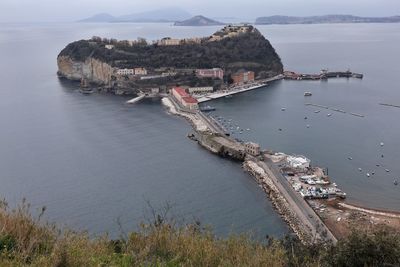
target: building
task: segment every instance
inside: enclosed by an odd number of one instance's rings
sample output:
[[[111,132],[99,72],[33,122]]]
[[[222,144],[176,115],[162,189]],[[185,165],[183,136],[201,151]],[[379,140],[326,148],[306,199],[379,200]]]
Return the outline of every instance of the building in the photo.
[[[286,160],[290,167],[295,168],[301,169],[304,170],[310,167],[310,160],[303,156],[287,156]]]
[[[114,45],[108,44],[107,45],[106,43],[105,48],[110,50],[114,48]]]
[[[190,87],[189,89],[188,87],[188,92],[191,94],[204,94],[213,92],[213,87]]]
[[[239,72],[231,76],[232,79],[234,84],[239,84],[254,81],[255,77],[255,73],[252,71],[247,71],[243,72]]]
[[[247,142],[244,144],[245,148],[245,152],[253,156],[257,156],[260,155],[260,145],[256,143],[251,142]]]
[[[216,78],[223,79],[224,71],[220,68],[214,68],[212,69],[197,69],[196,71],[196,75],[201,78]]]
[[[172,94],[177,101],[182,105],[187,108],[193,110],[197,110],[198,108],[198,101],[194,98],[189,95],[183,88],[179,87],[174,87],[172,90]]]
[[[180,45],[181,41],[180,39],[173,39],[169,37],[164,37],[166,38],[163,38],[159,41],[156,43],[161,46]]]
[[[134,68],[134,74],[137,75],[147,75],[147,70],[145,68],[139,67],[141,68]]]
[[[135,71],[134,73],[134,69],[129,69],[125,68],[123,69],[117,69],[117,74],[120,75],[134,75]]]

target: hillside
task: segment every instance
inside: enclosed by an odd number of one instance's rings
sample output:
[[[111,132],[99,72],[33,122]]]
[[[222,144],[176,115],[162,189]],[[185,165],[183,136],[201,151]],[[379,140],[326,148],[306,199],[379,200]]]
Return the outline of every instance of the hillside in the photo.
[[[38,216],[34,217],[30,214],[29,205],[25,202],[14,209],[10,209],[5,202],[0,201],[0,266],[36,266],[40,267],[61,266],[163,266],[272,266],[276,267],[291,266],[295,267],[300,266],[350,267],[359,266],[400,266],[400,234],[383,228],[373,232],[366,232],[362,230],[355,231],[346,238],[339,241],[336,246],[329,244],[303,245],[295,238],[288,236],[280,240],[267,237],[262,241],[255,241],[244,235],[225,238],[218,238],[206,227],[197,222],[180,226],[167,213],[154,211],[154,215],[141,225],[138,231],[127,233],[121,233],[121,237],[117,240],[110,240],[107,236],[92,238],[86,233],[72,231],[68,229],[61,229],[55,225],[43,222],[44,207]]]
[[[208,18],[200,15],[198,15],[186,20],[177,22],[174,23],[174,26],[207,26],[224,25],[224,23],[214,20]]]
[[[126,87],[167,86],[171,84],[186,84],[192,86],[197,85],[202,86],[209,85],[218,86],[219,81],[212,81],[208,84],[202,79],[197,79],[194,72],[198,69],[220,68],[224,70],[224,78],[225,82],[229,80],[230,75],[241,70],[254,71],[257,78],[265,78],[274,76],[283,72],[283,67],[279,57],[270,43],[259,31],[252,26],[235,27],[231,26],[226,26],[210,37],[198,38],[176,39],[166,38],[150,44],[142,39],[138,41],[126,41],[108,40],[97,37],[90,40],[80,40],[67,45],[60,53],[57,60],[60,76],[75,80],[83,78],[89,81],[113,86],[124,83]],[[114,73],[119,69],[126,68],[145,68],[147,73],[146,79],[119,79]]]
[[[400,16],[384,17],[361,17],[349,15],[325,15],[323,16],[296,17],[288,16],[278,16],[260,17],[256,19],[255,24],[261,25],[264,24],[313,24],[336,23],[395,23],[400,22]]]

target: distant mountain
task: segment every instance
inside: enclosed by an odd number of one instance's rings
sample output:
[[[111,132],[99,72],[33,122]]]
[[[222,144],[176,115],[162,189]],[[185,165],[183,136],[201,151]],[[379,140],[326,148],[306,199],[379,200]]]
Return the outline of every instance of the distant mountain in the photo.
[[[115,21],[116,18],[113,16],[107,13],[101,13],[93,16],[79,21],[80,22],[111,22]]]
[[[400,16],[382,17],[361,17],[349,15],[325,15],[323,16],[297,17],[285,16],[278,16],[260,17],[256,19],[255,24],[312,24],[335,23],[395,23],[400,22]]]
[[[191,17],[191,14],[184,10],[179,8],[172,7],[166,8],[148,11],[146,12],[134,13],[126,15],[115,17],[111,15],[103,13],[104,14],[98,14],[89,18],[81,20],[80,22],[173,22],[183,20]]]
[[[174,23],[174,26],[207,26],[224,25],[224,23],[199,15],[197,16],[195,16],[189,19],[177,22]]]

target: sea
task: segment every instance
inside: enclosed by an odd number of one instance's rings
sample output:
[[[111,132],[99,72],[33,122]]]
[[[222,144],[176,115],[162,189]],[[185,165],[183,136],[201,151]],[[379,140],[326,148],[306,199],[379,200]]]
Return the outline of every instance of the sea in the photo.
[[[130,97],[96,93],[87,96],[80,93],[75,83],[58,79],[56,59],[59,52],[70,42],[95,36],[130,40],[142,37],[150,41],[168,36],[179,38],[211,35],[219,27],[175,27],[168,23],[152,24],[112,23],[106,24],[54,23],[8,24],[2,23],[0,29],[0,196],[5,199],[12,208],[26,199],[35,215],[43,206],[47,207],[45,219],[64,227],[87,231],[94,237],[107,233],[113,237],[138,229],[141,223],[152,222],[153,214],[168,211],[168,216],[181,223],[201,222],[203,226],[211,228],[219,237],[234,234],[248,234],[260,239],[268,236],[281,237],[291,232],[252,177],[243,171],[240,164],[213,155],[186,137],[191,130],[190,125],[183,119],[169,115],[158,99],[147,99],[134,105],[124,104]],[[245,130],[241,133],[233,133],[238,139],[259,142],[265,149],[306,156],[316,165],[326,168],[332,180],[348,194],[348,201],[368,207],[400,211],[400,187],[393,184],[394,179],[400,180],[400,108],[381,106],[379,102],[400,105],[399,76],[400,66],[400,24],[331,24],[325,25],[256,26],[272,44],[281,58],[286,69],[306,73],[317,73],[323,68],[334,70],[351,70],[365,74],[363,79],[331,79],[327,81],[278,81],[260,89],[207,103],[218,108],[213,114],[229,119]],[[364,118],[305,105],[313,103],[364,115]],[[312,92],[312,97],[304,97],[305,90]],[[367,178],[366,172],[375,173]]]

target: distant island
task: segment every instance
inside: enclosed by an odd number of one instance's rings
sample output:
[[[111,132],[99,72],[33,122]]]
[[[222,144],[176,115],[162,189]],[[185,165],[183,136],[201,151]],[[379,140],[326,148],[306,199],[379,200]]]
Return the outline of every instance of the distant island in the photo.
[[[284,16],[276,15],[278,16],[260,17],[256,19],[255,24],[261,25],[274,24],[317,24],[340,23],[396,23],[400,22],[400,16],[382,17],[361,17],[350,15],[334,15],[314,16],[304,17]]]
[[[59,76],[72,80],[80,81],[85,85],[99,88],[119,94],[133,94],[139,92],[165,92],[170,88],[177,85],[192,87],[210,87],[214,90],[222,89],[234,83],[259,79],[266,79],[283,73],[283,66],[280,58],[268,40],[254,27],[248,24],[244,25],[226,26],[212,35],[200,38],[194,38],[176,39],[169,37],[149,42],[142,38],[135,40],[119,40],[94,37],[88,40],[81,40],[69,44],[60,53],[57,59]]]
[[[209,26],[224,25],[225,23],[220,22],[203,16],[201,15],[197,15],[199,16],[195,16],[189,19],[177,22],[174,23],[174,26]]]
[[[135,22],[139,23],[150,22],[173,22],[183,20],[188,18],[192,16],[191,14],[184,10],[179,8],[172,7],[166,8],[148,11],[146,12],[134,13],[126,15],[120,16],[114,16],[110,14],[104,13],[97,14],[91,17],[80,20],[77,22],[96,23],[124,22]]]

